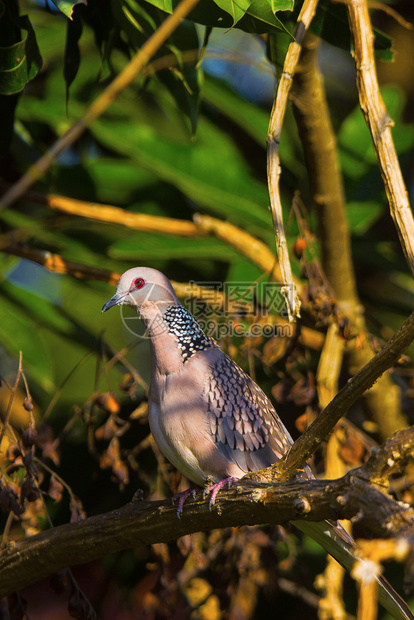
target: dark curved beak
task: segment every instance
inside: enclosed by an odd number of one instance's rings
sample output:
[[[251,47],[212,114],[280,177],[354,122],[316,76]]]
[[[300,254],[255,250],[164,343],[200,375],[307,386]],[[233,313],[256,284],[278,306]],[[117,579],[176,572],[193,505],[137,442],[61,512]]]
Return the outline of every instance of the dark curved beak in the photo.
[[[119,304],[124,296],[117,293],[113,296],[113,297],[106,302],[102,308],[101,313],[105,312],[114,306]]]

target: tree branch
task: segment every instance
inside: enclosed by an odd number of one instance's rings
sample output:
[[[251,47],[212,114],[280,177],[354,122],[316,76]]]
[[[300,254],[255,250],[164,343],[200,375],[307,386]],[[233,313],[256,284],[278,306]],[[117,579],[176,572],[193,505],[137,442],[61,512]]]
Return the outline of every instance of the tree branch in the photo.
[[[412,274],[414,275],[414,219],[392,136],[391,128],[393,123],[389,116],[381,95],[377,78],[373,42],[374,38],[369,15],[367,0],[347,0],[349,23],[354,42],[354,53],[357,76],[357,82],[361,107],[372,136],[373,144],[378,160],[381,173],[389,203],[391,215],[394,221],[407,262]]]
[[[300,303],[293,280],[285,234],[279,184],[281,170],[279,156],[279,146],[284,116],[293,77],[300,54],[302,41],[315,13],[318,0],[306,0],[299,14],[295,30],[295,39],[290,43],[277,89],[271,113],[267,138],[267,168],[269,195],[278,256],[283,282],[286,286],[285,296],[289,318],[292,321],[300,315]]]
[[[414,340],[414,313],[412,313],[402,326],[378,353],[358,372],[346,383],[305,432],[298,439],[287,454],[272,467],[275,479],[285,480],[290,478],[306,461],[314,452],[321,442],[328,438],[334,427],[340,419],[349,409],[380,376],[398,360],[401,354]]]
[[[135,213],[119,207],[97,203],[91,203],[53,194],[49,194],[45,196],[37,193],[37,199],[53,210],[70,215],[92,219],[92,220],[112,224],[116,224],[128,228],[148,232],[152,232],[170,235],[177,235],[185,237],[196,237],[200,235],[200,231],[195,223],[188,220],[158,216],[140,213]],[[33,197],[32,194],[27,197]]]
[[[177,520],[176,507],[169,501],[145,502],[132,502],[117,510],[73,523],[63,525],[22,540],[8,543],[0,555],[0,598],[69,566],[88,562],[119,550],[162,542],[168,542],[190,533],[223,527],[262,524],[283,524],[291,520],[319,521],[342,518],[353,519],[378,537],[411,536],[414,525],[414,509],[393,499],[371,483],[378,468],[381,480],[399,467],[414,458],[414,427],[398,433],[374,453],[365,465],[351,471],[341,478],[333,481],[304,480],[278,484],[259,484],[246,480],[240,481],[227,490],[221,490],[215,507],[209,512],[208,499],[203,499],[201,491],[195,498],[186,502],[181,518]],[[395,459],[396,451],[400,455]]]

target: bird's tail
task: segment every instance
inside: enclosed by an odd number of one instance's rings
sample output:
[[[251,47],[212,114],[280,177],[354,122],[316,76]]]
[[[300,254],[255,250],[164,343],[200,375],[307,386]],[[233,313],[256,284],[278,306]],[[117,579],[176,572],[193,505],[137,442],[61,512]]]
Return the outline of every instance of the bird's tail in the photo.
[[[355,561],[363,562],[364,560],[356,558],[353,552],[356,543],[341,525],[336,526],[326,521],[320,522],[294,521],[293,524],[299,529],[309,536],[324,548],[326,552],[333,556],[347,571],[351,571]],[[414,615],[406,603],[391,586],[385,578],[380,575],[376,578],[379,586],[378,591],[378,596],[380,604],[397,620],[414,620]]]

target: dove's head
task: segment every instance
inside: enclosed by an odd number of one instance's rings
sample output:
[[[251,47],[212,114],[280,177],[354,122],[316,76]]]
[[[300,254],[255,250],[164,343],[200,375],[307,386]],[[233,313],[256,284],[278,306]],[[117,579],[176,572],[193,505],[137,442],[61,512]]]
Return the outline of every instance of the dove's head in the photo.
[[[126,305],[135,307],[139,313],[147,306],[158,306],[161,312],[164,312],[168,306],[179,304],[173,288],[168,279],[160,272],[154,269],[143,267],[136,267],[124,272],[118,281],[116,293],[111,299],[104,304],[101,312],[104,312],[116,305]]]

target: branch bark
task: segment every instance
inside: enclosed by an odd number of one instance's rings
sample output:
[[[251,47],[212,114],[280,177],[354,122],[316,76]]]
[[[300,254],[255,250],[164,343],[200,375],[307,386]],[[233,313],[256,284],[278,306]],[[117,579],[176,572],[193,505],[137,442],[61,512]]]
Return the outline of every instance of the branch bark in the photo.
[[[306,0],[299,14],[295,30],[295,39],[290,43],[277,89],[270,117],[267,140],[268,145],[267,152],[267,169],[270,204],[272,214],[278,257],[282,275],[282,281],[286,287],[284,294],[288,311],[289,319],[293,321],[296,317],[300,316],[300,303],[293,280],[289,258],[283,221],[283,216],[279,185],[281,170],[279,156],[279,146],[284,116],[293,77],[300,54],[303,38],[312,20],[316,10],[318,0]]]
[[[114,511],[57,527],[26,539],[8,543],[0,555],[0,598],[69,566],[85,563],[119,550],[162,542],[168,542],[190,533],[223,527],[262,524],[282,524],[292,520],[318,521],[342,518],[352,519],[378,537],[401,536],[412,536],[414,524],[414,509],[393,499],[381,491],[375,484],[414,459],[414,427],[398,433],[372,455],[365,465],[349,472],[340,479],[331,481],[300,481],[278,484],[259,484],[243,479],[227,490],[221,491],[215,507],[209,512],[207,499],[203,499],[201,491],[195,498],[186,502],[181,519],[177,519],[176,508],[170,501],[134,502]]]
[[[373,42],[374,36],[369,15],[367,0],[347,0],[347,4],[349,23],[354,42],[354,54],[360,105],[371,133],[373,142],[390,208],[390,212],[395,224],[407,262],[412,274],[414,275],[414,219],[392,136],[391,128],[394,123],[389,116],[381,95],[377,78]]]

